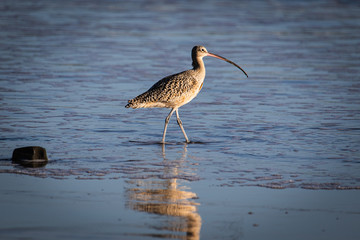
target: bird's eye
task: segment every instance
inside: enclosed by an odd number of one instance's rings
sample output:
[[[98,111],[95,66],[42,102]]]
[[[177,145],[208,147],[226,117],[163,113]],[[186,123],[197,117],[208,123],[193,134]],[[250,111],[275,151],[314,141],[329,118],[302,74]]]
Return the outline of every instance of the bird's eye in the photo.
[[[203,52],[205,52],[205,50],[203,49],[200,50]]]

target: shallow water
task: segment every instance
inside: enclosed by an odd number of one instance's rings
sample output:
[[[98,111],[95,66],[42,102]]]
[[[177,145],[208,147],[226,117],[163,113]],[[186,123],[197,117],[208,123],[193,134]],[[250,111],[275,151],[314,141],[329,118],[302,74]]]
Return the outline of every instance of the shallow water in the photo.
[[[229,189],[249,186],[274,188],[315,189],[360,189],[360,65],[360,5],[351,1],[317,1],[313,2],[291,1],[258,1],[249,3],[234,1],[200,1],[195,5],[188,1],[170,3],[163,1],[98,2],[48,1],[5,1],[0,3],[1,14],[0,21],[0,130],[0,173],[21,174],[47,178],[72,179],[119,180],[126,190],[126,209],[132,209],[133,218],[147,218],[142,212],[157,212],[161,215],[166,215],[157,204],[167,203],[183,205],[186,217],[167,212],[168,216],[196,221],[200,219],[201,201],[195,192],[184,190],[199,184],[210,192],[212,187]],[[190,49],[199,44],[206,46],[209,51],[226,57],[240,65],[249,75],[248,80],[240,71],[229,64],[213,58],[205,58],[207,75],[203,89],[193,101],[179,109],[185,129],[192,143],[186,144],[173,116],[169,125],[165,148],[160,143],[164,121],[169,109],[124,109],[127,100],[141,93],[162,77],[191,68]],[[45,168],[23,168],[8,161],[14,148],[39,144],[47,149],[50,162]],[[207,224],[193,225],[193,230],[209,229]]]

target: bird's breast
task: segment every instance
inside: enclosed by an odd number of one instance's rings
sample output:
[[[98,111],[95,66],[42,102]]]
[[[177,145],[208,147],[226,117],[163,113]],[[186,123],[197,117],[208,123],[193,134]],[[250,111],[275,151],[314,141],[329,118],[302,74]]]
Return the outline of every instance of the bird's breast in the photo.
[[[176,106],[180,106],[184,105],[188,103],[197,96],[197,95],[200,91],[203,85],[203,81],[201,82],[194,81],[194,83],[192,87],[187,91],[180,95],[178,99],[176,99],[175,104]]]

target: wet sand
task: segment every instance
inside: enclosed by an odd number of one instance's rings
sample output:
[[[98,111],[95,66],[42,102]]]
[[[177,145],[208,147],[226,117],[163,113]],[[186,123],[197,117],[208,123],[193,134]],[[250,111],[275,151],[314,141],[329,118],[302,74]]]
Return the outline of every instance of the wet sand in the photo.
[[[181,200],[174,195],[170,198],[151,198],[149,193],[146,198],[140,196],[142,192],[133,188],[141,188],[141,183],[147,186],[148,193],[152,192],[152,196],[162,194],[156,191],[159,187],[155,181],[140,181],[131,188],[121,179],[113,180],[66,180],[46,179],[10,174],[0,174],[0,189],[2,196],[0,200],[1,222],[0,235],[1,239],[17,239],[25,237],[29,239],[154,239],[201,239],[233,239],[265,239],[270,237],[274,239],[358,239],[360,235],[358,227],[360,212],[359,203],[353,199],[359,199],[359,191],[341,191],[331,190],[313,191],[298,189],[277,190],[257,187],[237,187],[233,188],[216,186],[216,180],[213,185],[207,181],[196,181],[186,185],[186,189],[179,180],[178,193],[183,196]]]

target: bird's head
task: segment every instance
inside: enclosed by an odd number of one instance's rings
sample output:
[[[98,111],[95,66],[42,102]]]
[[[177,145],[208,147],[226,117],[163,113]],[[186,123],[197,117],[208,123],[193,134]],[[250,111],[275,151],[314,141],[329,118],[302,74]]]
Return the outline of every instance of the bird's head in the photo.
[[[193,60],[195,58],[202,58],[208,55],[208,53],[207,49],[203,46],[194,46],[192,50],[192,56]]]
[[[211,53],[207,51],[207,49],[203,46],[194,46],[192,50],[192,54],[193,64],[198,61],[196,59],[200,58],[201,59],[206,56],[208,56],[220,59],[225,61],[237,67],[238,68],[248,77],[247,73],[238,65],[231,61],[223,57],[216,54]]]

